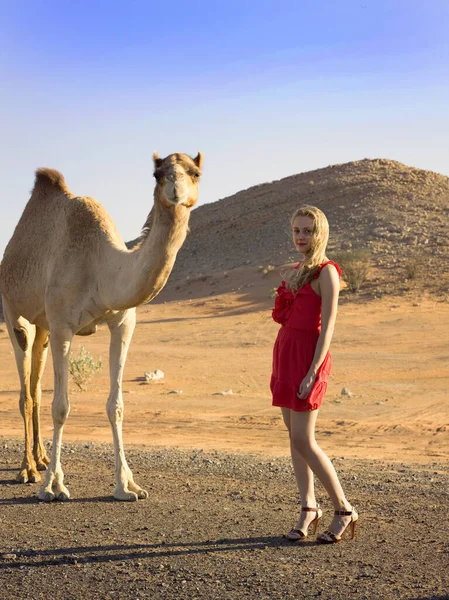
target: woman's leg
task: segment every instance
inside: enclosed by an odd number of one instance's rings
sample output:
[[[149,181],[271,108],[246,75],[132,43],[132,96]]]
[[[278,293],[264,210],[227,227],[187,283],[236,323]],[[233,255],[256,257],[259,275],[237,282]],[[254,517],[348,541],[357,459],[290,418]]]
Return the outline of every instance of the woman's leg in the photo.
[[[290,446],[292,462],[294,471],[299,493],[301,506],[314,508],[317,506],[315,497],[314,484],[314,476],[312,471],[303,457],[293,444],[291,439],[290,422],[291,424],[290,415],[294,412],[287,408],[281,408],[284,422],[290,434]],[[313,521],[316,516],[316,512],[301,512],[295,528],[300,530],[306,533],[308,525]]]
[[[333,465],[328,457],[318,445],[315,438],[315,426],[318,413],[318,409],[313,411],[300,412],[290,411],[290,433],[291,445],[294,450],[295,454],[299,454],[320,481],[327,492],[334,506],[334,510],[343,511],[349,511],[352,507],[346,498]],[[328,529],[337,535],[341,534],[346,526],[351,521],[351,516],[334,516],[332,523]]]

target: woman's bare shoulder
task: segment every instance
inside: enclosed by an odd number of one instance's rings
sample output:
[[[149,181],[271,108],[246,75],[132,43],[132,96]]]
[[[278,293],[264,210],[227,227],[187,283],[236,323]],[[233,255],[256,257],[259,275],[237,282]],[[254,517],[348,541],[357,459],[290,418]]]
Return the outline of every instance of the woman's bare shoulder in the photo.
[[[341,273],[341,269],[337,264],[332,261],[328,261],[321,268],[319,275],[320,279],[324,279],[335,278],[335,277],[340,278]]]

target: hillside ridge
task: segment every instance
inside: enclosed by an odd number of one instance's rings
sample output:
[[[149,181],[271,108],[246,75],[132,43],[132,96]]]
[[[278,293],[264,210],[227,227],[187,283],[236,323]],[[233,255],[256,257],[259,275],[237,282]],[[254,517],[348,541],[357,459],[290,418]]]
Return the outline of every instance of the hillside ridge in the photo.
[[[407,264],[410,260],[419,262],[420,267],[412,286],[417,289],[424,286],[433,293],[449,294],[449,278],[442,272],[441,263],[449,259],[449,235],[447,224],[449,213],[449,178],[434,172],[415,168],[390,159],[363,159],[292,175],[275,181],[258,184],[212,203],[200,206],[192,211],[189,235],[177,258],[167,288],[172,290],[189,279],[227,272],[232,280],[230,271],[246,265],[268,265],[281,266],[297,260],[297,255],[290,238],[290,216],[299,205],[308,204],[318,206],[326,213],[330,226],[329,255],[340,249],[370,248],[372,255],[372,265],[382,292],[410,287],[407,277]]]

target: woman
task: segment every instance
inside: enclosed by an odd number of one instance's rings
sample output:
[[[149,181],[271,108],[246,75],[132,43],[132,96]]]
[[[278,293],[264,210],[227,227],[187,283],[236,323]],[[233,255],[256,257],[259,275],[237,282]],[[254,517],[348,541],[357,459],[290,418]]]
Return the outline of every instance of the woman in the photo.
[[[273,319],[281,325],[273,350],[273,370],[271,380],[273,405],[281,407],[283,418],[289,432],[292,461],[302,505],[298,523],[285,537],[293,542],[307,538],[308,528],[313,524],[315,534],[323,513],[316,503],[314,488],[314,475],[318,478],[329,495],[334,507],[334,517],[328,529],[317,537],[317,541],[324,543],[335,543],[341,541],[343,533],[350,527],[353,538],[358,515],[346,498],[333,465],[315,440],[315,424],[326,390],[332,363],[329,349],[334,329],[338,303],[340,267],[332,261],[328,260],[325,253],[329,234],[329,225],[323,212],[316,207],[303,206],[294,213],[291,223],[294,243],[302,257],[301,261],[277,290]]]

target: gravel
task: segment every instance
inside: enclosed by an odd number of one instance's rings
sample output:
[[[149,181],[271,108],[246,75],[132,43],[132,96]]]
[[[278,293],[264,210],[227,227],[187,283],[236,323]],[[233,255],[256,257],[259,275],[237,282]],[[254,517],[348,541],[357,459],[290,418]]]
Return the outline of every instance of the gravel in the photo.
[[[51,598],[64,600],[93,599],[205,599],[276,598],[369,599],[449,599],[449,542],[448,538],[449,466],[436,463],[424,466],[337,457],[333,460],[348,496],[361,513],[355,542],[345,538],[341,544],[326,546],[316,544],[313,538],[298,544],[289,543],[281,537],[294,524],[298,509],[293,473],[288,459],[204,451],[200,447],[189,451],[172,448],[130,449],[126,453],[136,481],[149,491],[149,499],[135,503],[121,503],[113,500],[113,447],[103,444],[64,444],[62,457],[66,484],[73,496],[70,502],[45,504],[37,499],[39,484],[20,485],[13,483],[21,461],[22,443],[4,439],[0,445],[1,484],[0,489],[0,598]],[[325,513],[321,530],[331,521],[332,507],[318,483],[318,497]]]

